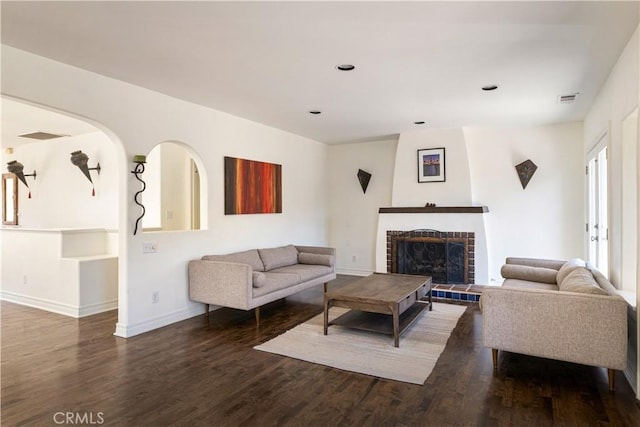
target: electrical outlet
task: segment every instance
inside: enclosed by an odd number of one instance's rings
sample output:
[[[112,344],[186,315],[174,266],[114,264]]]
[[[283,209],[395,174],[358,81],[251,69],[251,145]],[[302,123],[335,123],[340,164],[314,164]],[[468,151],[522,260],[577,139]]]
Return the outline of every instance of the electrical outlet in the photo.
[[[159,291],[154,291],[152,294],[152,303],[158,303],[159,301]]]
[[[356,257],[354,254],[352,257],[352,262],[356,262]]]
[[[145,243],[143,243],[143,254],[156,253],[157,253],[157,243],[153,242],[154,243],[147,242]]]
[[[26,273],[24,276],[23,274],[23,284],[25,284],[25,286],[28,282]]]

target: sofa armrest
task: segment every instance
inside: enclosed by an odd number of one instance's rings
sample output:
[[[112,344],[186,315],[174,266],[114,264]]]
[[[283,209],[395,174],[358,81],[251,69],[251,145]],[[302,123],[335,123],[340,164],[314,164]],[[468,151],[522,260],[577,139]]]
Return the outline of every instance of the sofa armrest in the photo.
[[[546,268],[558,270],[567,262],[560,260],[542,259],[534,258],[529,258],[507,257],[505,263],[508,264],[522,265],[525,266]]]
[[[481,299],[483,322],[483,345],[490,348],[541,357],[556,359],[583,364],[621,370],[626,367],[627,343],[627,307],[623,298],[558,291],[500,287],[484,289]]]
[[[326,261],[318,262],[307,262],[313,264],[320,264],[330,266],[334,273],[336,269],[336,249],[331,247],[307,246],[296,246],[296,247],[300,254],[307,253],[317,255],[324,255],[327,257],[319,257],[328,259]],[[299,262],[301,258],[299,254]]]
[[[191,260],[188,265],[189,287],[189,296],[191,300],[205,303],[246,310],[252,308],[251,303],[253,293],[252,288],[252,277],[253,269],[249,264],[200,260]]]

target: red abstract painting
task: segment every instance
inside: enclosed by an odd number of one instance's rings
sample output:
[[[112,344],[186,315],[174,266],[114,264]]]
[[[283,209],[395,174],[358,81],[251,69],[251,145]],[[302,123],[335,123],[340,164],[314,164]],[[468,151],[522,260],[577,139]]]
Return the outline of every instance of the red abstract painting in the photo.
[[[282,213],[282,165],[230,157],[224,157],[225,169],[225,215],[242,214]]]

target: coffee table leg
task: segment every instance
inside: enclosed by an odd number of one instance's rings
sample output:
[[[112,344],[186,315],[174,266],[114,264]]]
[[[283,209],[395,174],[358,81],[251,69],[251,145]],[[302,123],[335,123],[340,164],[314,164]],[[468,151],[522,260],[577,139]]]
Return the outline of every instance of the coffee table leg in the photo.
[[[328,318],[329,302],[330,301],[326,300],[324,302],[324,335],[327,335],[328,333]]]
[[[432,295],[433,289],[431,284],[430,284],[428,292],[429,294],[429,299],[428,297],[429,303],[429,311],[432,311]]]
[[[395,347],[399,347],[399,309],[398,304],[394,305],[392,309],[393,327],[394,345]]]

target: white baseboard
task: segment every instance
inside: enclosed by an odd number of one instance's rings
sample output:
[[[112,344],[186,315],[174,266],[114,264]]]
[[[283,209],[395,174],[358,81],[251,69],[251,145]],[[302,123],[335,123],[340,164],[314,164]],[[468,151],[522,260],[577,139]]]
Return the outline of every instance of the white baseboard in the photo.
[[[79,317],[83,317],[97,314],[109,311],[118,309],[118,299],[113,299],[113,300],[96,303],[89,304],[79,307]]]
[[[188,319],[195,316],[202,315],[204,312],[202,304],[198,304],[187,308],[139,322],[132,324],[123,324],[119,322],[116,325],[116,329],[113,335],[124,338],[128,338],[184,320]]]
[[[117,309],[118,303],[117,299],[103,302],[90,304],[83,306],[77,306],[47,299],[26,295],[8,291],[0,291],[0,299],[6,301],[13,303],[47,311],[75,318],[79,318],[112,310]]]
[[[52,312],[63,315],[78,318],[78,307],[76,306],[42,298],[25,295],[8,291],[0,291],[0,299],[10,302],[43,310]]]
[[[369,270],[355,269],[341,268],[337,268],[336,271],[337,274],[351,275],[356,276],[363,276],[363,277],[371,275],[374,272]]]

